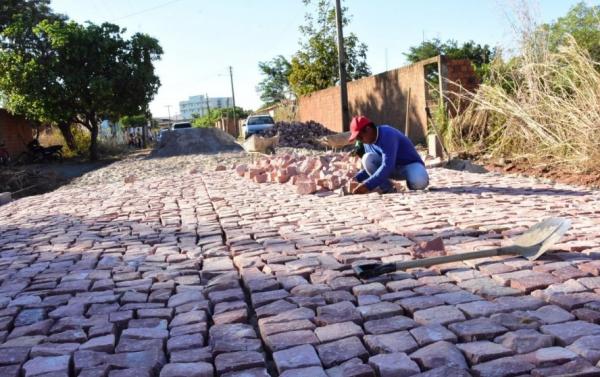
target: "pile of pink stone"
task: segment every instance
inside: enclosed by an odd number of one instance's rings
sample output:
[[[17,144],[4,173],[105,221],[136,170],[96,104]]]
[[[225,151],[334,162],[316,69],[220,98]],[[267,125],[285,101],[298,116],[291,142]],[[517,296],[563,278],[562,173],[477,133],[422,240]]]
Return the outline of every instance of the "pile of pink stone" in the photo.
[[[245,164],[238,165],[235,169],[238,175],[252,180],[257,183],[272,183],[289,184],[295,186],[297,194],[303,195],[335,190],[351,185],[351,178],[357,173],[361,166],[360,158],[346,154],[329,154],[317,156],[310,156],[291,154],[284,154],[271,157],[264,157],[249,165]]]

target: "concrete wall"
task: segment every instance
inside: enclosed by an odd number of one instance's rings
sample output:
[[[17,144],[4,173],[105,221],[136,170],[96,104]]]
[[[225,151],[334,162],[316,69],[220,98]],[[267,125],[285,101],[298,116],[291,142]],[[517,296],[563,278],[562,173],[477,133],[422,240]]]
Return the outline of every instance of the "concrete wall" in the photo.
[[[26,150],[26,144],[33,140],[33,130],[25,119],[19,116],[15,116],[3,109],[0,109],[0,145],[4,144],[4,147],[12,157],[16,157]]]
[[[474,80],[474,73],[468,60],[451,61],[440,57],[436,57],[407,66],[350,82],[347,86],[350,118],[354,115],[364,115],[371,119],[377,124],[388,124],[397,128],[406,133],[416,143],[424,142],[427,134],[427,127],[425,75],[424,66],[431,64],[437,64],[441,61],[443,72],[447,72],[448,79],[459,77],[462,81],[469,81],[469,74]],[[313,120],[336,132],[342,132],[341,116],[340,91],[339,87],[331,87],[300,98],[298,104],[297,119],[302,122]],[[410,89],[410,98],[408,128],[406,122],[407,100]]]

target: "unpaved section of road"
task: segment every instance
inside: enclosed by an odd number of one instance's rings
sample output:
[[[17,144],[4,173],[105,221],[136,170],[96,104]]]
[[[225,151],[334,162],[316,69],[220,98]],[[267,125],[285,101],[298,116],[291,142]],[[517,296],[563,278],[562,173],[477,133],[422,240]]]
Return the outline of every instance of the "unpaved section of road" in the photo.
[[[196,154],[209,154],[240,151],[243,149],[232,136],[214,127],[206,127],[202,128],[198,128],[180,129],[163,133],[159,142],[152,153],[152,157],[165,157]]]

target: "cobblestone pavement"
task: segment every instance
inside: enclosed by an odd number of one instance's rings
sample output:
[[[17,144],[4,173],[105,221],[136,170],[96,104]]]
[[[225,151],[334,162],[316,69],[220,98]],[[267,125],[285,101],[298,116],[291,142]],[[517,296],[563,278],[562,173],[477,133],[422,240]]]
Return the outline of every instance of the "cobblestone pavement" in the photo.
[[[544,184],[532,179],[431,169],[431,190],[422,192],[341,197],[299,196],[287,185],[259,184],[238,177],[233,170],[214,172],[215,159],[238,161],[240,157],[182,157],[119,163],[90,174],[54,192],[18,200],[0,208],[0,376],[162,377],[245,376],[505,376],[600,375],[600,193],[562,185]],[[409,246],[420,241],[442,236],[448,252],[464,252],[507,244],[507,240],[546,216],[563,216],[573,220],[573,227],[552,254],[534,262],[514,257],[491,258],[395,273],[367,282],[356,279],[350,267],[354,262],[410,260]]]

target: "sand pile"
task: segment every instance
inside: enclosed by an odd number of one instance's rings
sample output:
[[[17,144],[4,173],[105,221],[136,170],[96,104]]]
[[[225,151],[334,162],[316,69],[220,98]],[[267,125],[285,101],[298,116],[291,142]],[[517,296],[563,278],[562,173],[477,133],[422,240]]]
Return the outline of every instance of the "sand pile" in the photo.
[[[166,157],[182,155],[199,154],[213,154],[223,152],[231,152],[242,151],[243,149],[235,140],[232,136],[217,128],[211,127],[209,128],[193,128],[181,129],[165,132],[161,137],[160,141],[152,153],[152,157]]]

